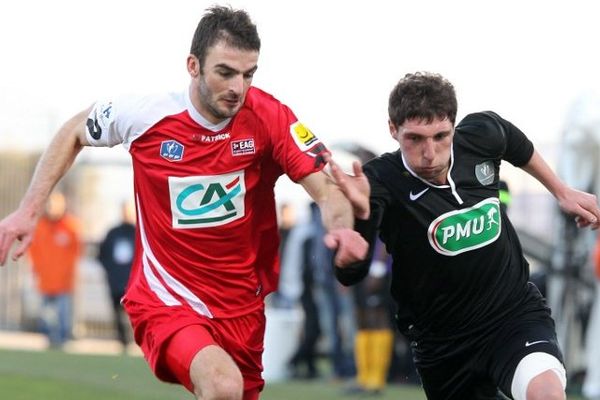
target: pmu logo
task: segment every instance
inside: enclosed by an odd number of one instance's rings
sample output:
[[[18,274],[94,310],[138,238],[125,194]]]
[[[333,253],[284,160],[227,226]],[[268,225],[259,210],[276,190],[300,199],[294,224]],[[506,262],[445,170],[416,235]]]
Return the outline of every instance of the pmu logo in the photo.
[[[246,190],[243,170],[223,175],[180,177],[169,177],[168,181],[172,216],[172,224],[174,228],[183,229],[212,227],[226,224],[241,218],[245,215],[244,199]]]
[[[165,159],[172,162],[181,161],[183,158],[184,150],[184,146],[178,142],[174,140],[167,141],[162,141],[160,149],[160,156]]]
[[[452,211],[444,214],[435,219],[430,225],[428,231],[428,238],[431,245],[437,252],[444,255],[453,256],[468,251],[483,247],[490,243],[494,242],[499,236],[501,231],[501,225],[499,201],[497,198],[488,198],[473,206],[462,210]]]

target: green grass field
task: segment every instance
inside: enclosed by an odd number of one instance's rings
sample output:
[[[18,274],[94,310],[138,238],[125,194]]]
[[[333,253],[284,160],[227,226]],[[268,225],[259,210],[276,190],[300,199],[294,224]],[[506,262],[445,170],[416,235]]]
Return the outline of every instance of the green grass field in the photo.
[[[179,386],[162,383],[155,379],[142,358],[125,356],[74,355],[56,351],[42,352],[35,352],[0,350],[0,398],[14,400],[167,400],[192,400],[193,396]],[[267,384],[260,400],[324,400],[359,399],[362,397],[342,395],[343,386],[334,382],[322,381],[289,381],[291,382]],[[368,398],[383,400],[424,400],[425,396],[418,387],[410,386],[390,385],[381,396]],[[581,399],[570,395],[569,399]]]
[[[59,351],[37,352],[0,350],[0,399],[21,400],[102,400],[106,399],[115,400],[190,400],[194,397],[181,387],[160,382],[152,375],[144,360],[140,357],[67,354]],[[329,399],[349,399],[342,395],[343,385],[325,381],[312,382],[300,381],[268,384],[260,400]],[[418,388],[393,386],[377,398],[382,400],[395,399],[426,399]]]

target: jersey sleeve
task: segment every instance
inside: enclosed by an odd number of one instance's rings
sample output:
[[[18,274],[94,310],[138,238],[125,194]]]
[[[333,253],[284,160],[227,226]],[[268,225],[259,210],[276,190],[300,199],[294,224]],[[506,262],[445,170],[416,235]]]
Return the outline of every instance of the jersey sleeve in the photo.
[[[534,151],[533,143],[529,140],[523,132],[509,121],[506,120],[497,115],[496,116],[500,124],[502,125],[505,133],[506,147],[502,158],[515,166],[520,167],[528,163],[532,156]]]
[[[271,125],[271,134],[273,150],[273,157],[292,181],[297,182],[312,173],[322,170],[325,165],[324,154],[328,151],[324,144],[316,137],[311,130],[301,123],[287,106],[280,103],[276,118],[276,123]]]
[[[133,141],[141,135],[151,126],[166,115],[180,111],[180,107],[175,105],[173,94],[158,96],[142,96],[128,95],[99,101],[94,104],[86,122],[86,136],[91,146],[106,147],[111,147],[122,143],[127,150]]]
[[[510,122],[504,119],[494,112],[486,111],[467,115],[459,124],[457,128],[466,140],[472,147],[473,151],[483,156],[488,156],[493,158],[505,160],[517,167],[524,166],[530,159],[534,150],[532,142],[528,139],[524,133]]]
[[[126,129],[123,120],[127,113],[127,102],[116,99],[114,100],[100,100],[94,104],[86,122],[86,134],[88,141],[92,146],[105,147],[111,147],[123,143],[126,135]]]

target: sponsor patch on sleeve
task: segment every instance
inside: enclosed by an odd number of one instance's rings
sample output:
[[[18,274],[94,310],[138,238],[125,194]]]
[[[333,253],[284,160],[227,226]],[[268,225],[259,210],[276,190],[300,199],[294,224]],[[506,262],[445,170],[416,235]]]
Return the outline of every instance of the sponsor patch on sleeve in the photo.
[[[98,103],[88,118],[86,122],[87,131],[92,138],[96,140],[100,139],[104,130],[108,129],[108,125],[112,119],[112,102],[108,102],[106,103]]]
[[[290,132],[297,146],[303,151],[307,151],[317,143],[319,143],[319,139],[306,127],[300,122],[296,122],[290,126]]]
[[[324,144],[323,144],[319,142],[319,143],[309,150],[306,154],[307,154],[315,159],[314,164],[314,168],[316,169],[320,169],[322,165],[325,165],[326,163],[324,156],[328,151]]]

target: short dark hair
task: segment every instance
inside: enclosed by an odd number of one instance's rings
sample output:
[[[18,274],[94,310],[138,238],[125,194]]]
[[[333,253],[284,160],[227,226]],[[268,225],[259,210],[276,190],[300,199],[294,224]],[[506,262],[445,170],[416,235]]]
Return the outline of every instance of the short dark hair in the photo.
[[[413,119],[422,119],[428,122],[432,121],[436,118],[442,119],[446,118],[454,124],[456,119],[457,109],[457,103],[456,94],[453,85],[446,79],[438,74],[426,72],[408,73],[400,80],[391,92],[389,98],[388,110],[389,118],[393,125],[398,126],[402,125],[406,120]]]
[[[191,46],[190,53],[198,58],[202,69],[208,49],[221,40],[225,41],[230,46],[243,50],[260,51],[260,40],[256,26],[251,20],[247,12],[242,10],[234,10],[233,8],[224,6],[214,6],[207,9],[204,15],[198,24],[193,37]]]

